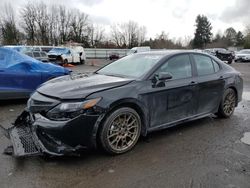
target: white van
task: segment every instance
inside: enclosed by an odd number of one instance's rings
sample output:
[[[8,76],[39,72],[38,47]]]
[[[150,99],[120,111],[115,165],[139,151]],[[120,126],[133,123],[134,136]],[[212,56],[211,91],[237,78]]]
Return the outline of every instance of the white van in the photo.
[[[141,46],[139,47],[134,47],[131,49],[130,50],[127,55],[130,55],[131,54],[143,52],[150,51],[150,47],[148,46]]]

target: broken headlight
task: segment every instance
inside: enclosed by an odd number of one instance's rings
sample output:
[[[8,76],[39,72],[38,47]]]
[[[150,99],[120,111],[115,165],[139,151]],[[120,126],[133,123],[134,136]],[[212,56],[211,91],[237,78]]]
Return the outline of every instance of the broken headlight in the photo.
[[[101,99],[102,98],[95,98],[97,99],[92,99],[81,102],[65,102],[61,103],[46,113],[47,118],[52,119],[50,120],[65,121],[71,119],[78,116],[83,113],[87,110],[95,106]]]

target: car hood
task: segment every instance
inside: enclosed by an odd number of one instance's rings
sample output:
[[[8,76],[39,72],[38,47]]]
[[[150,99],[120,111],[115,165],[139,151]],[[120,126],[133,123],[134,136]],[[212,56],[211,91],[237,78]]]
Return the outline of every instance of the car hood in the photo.
[[[124,78],[111,76],[95,74],[91,74],[93,75],[82,75],[70,76],[72,75],[67,76],[59,77],[45,83],[38,88],[37,91],[42,94],[53,97],[63,99],[80,99],[85,98],[90,94],[117,87],[122,86],[129,83],[133,81],[133,79],[128,78]]]

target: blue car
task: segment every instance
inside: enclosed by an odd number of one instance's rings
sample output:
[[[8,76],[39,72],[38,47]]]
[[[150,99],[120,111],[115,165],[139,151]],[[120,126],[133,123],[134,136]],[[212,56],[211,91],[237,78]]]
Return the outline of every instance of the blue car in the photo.
[[[11,49],[5,48],[0,47],[0,100],[6,99],[21,98],[28,98],[31,93],[43,83],[53,78],[61,76],[70,74],[70,70],[54,64],[50,63],[43,63],[37,60]]]

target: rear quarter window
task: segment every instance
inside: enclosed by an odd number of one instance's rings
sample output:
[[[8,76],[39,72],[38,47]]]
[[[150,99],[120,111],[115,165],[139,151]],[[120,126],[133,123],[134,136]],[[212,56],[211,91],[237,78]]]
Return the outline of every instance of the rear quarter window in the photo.
[[[220,65],[219,67],[218,63],[213,60],[212,59],[213,63],[215,72],[218,72],[220,69]]]

